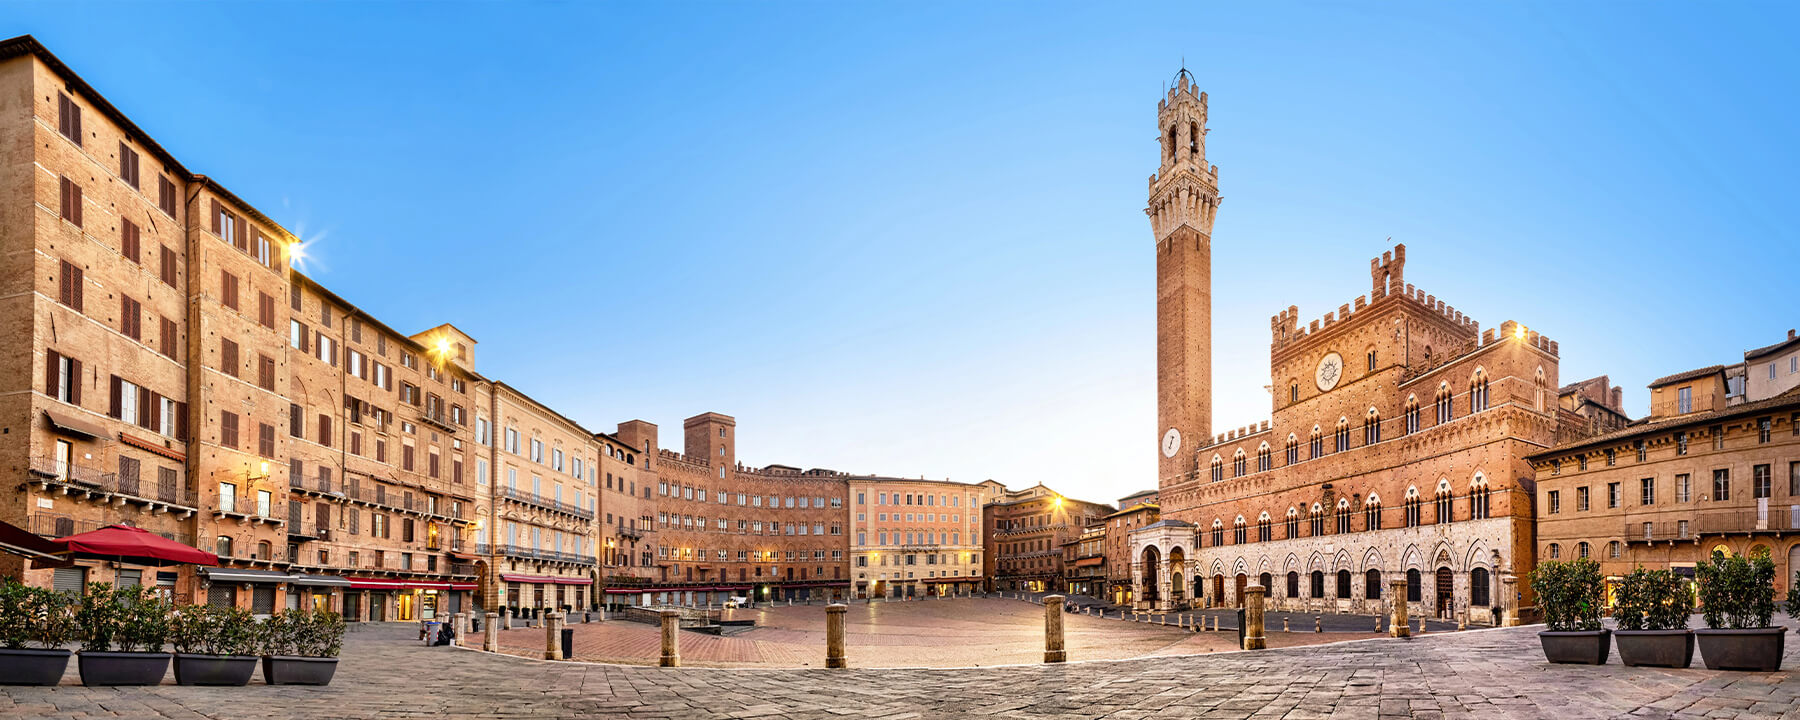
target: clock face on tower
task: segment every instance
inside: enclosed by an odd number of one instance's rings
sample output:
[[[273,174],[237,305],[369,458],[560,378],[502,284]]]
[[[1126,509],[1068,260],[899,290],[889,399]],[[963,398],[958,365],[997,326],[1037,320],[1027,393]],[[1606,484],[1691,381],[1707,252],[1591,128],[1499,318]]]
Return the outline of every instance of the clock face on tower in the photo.
[[[1165,457],[1173,458],[1180,449],[1181,439],[1180,433],[1176,428],[1170,427],[1162,437],[1162,451]]]
[[[1335,352],[1328,352],[1320,361],[1315,371],[1315,380],[1317,388],[1322,392],[1331,390],[1336,386],[1341,378],[1343,367],[1342,358]]]

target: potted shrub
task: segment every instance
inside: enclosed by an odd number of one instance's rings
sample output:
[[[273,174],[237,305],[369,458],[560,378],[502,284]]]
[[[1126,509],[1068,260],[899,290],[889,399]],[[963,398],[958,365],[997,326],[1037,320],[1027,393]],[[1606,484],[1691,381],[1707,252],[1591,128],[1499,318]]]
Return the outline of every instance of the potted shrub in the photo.
[[[84,685],[159,685],[168,670],[170,655],[162,650],[168,627],[168,602],[151,590],[142,586],[115,589],[103,583],[90,583],[75,613],[85,640],[78,655],[78,669]]]
[[[268,685],[328,685],[335,673],[346,627],[341,615],[328,611],[289,610],[276,613],[262,623],[259,635],[262,641],[263,676]]]
[[[248,684],[257,667],[255,635],[256,621],[250,612],[240,608],[197,605],[183,608],[171,619],[170,642],[174,649],[174,669],[177,685],[219,685],[240,686]]]
[[[73,639],[75,627],[71,612],[72,599],[67,595],[45,588],[37,588],[9,579],[0,585],[0,647],[0,685],[58,685],[68,664],[70,651],[60,646]]]
[[[1683,668],[1690,666],[1695,646],[1694,634],[1686,627],[1693,608],[1693,594],[1685,581],[1671,570],[1650,570],[1640,567],[1622,580],[1616,591],[1617,603],[1614,614],[1618,627],[1615,636],[1621,661],[1628,666],[1655,666]]]
[[[1772,625],[1774,606],[1774,563],[1765,552],[1749,558],[1715,552],[1709,561],[1696,567],[1703,616],[1708,628],[1695,631],[1702,656],[1708,669],[1725,669],[1771,671],[1779,669],[1784,646],[1786,628]]]
[[[1597,562],[1585,558],[1566,562],[1549,561],[1538,564],[1531,573],[1530,582],[1545,618],[1547,630],[1539,633],[1540,641],[1548,662],[1556,663],[1604,664],[1610,652],[1610,631],[1602,628],[1600,614],[1604,588],[1604,581]]]

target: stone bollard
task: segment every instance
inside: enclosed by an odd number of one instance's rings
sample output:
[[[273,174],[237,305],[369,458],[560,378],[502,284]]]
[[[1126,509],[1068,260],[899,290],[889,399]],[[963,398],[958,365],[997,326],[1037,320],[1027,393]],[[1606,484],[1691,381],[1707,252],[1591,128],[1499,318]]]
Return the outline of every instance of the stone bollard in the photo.
[[[1517,603],[1517,595],[1516,588],[1517,578],[1508,573],[1501,578],[1502,586],[1502,592],[1499,599],[1502,607],[1503,627],[1515,627],[1520,625],[1520,621]]]
[[[1266,589],[1259,584],[1246,585],[1245,632],[1243,642],[1243,650],[1256,650],[1266,648],[1266,639],[1264,631],[1264,605]]]
[[[1291,632],[1289,625],[1289,616],[1284,615],[1282,619],[1283,625],[1282,632]]]
[[[489,652],[497,652],[500,626],[499,621],[499,614],[487,611],[484,615],[484,633],[483,650]]]
[[[1045,618],[1045,646],[1044,663],[1061,663],[1066,661],[1066,654],[1064,640],[1062,611],[1065,598],[1061,595],[1047,595],[1043,599]]]
[[[453,644],[460,647],[468,647],[467,635],[469,630],[469,614],[465,613],[454,613],[453,620],[454,635]]]
[[[563,660],[560,638],[560,627],[564,614],[559,611],[545,612],[543,625],[545,632],[545,647],[544,658],[548,660]]]
[[[1466,613],[1458,615],[1458,624],[1457,631],[1466,631],[1468,628],[1468,617]]]
[[[1390,581],[1389,588],[1391,611],[1391,616],[1389,624],[1391,636],[1398,638],[1410,637],[1408,626],[1406,592],[1406,581],[1402,579],[1395,579]]]
[[[660,612],[662,652],[659,665],[663,667],[680,667],[679,650],[679,611],[665,609]]]
[[[1378,634],[1382,631],[1382,619],[1378,615],[1375,619],[1375,627],[1374,632]]]
[[[1315,615],[1315,633],[1322,633],[1322,616],[1318,615]]]
[[[1422,616],[1418,619],[1418,629],[1417,634],[1422,635],[1426,634],[1426,618]]]
[[[826,607],[827,617],[827,633],[826,668],[847,668],[845,649],[844,617],[847,607],[842,604],[831,604]]]

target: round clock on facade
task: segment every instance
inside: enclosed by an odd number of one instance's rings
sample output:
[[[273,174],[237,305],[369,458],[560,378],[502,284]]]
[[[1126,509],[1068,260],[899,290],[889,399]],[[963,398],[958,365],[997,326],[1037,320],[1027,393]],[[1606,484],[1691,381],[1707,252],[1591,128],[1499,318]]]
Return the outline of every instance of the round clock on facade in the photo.
[[[1328,352],[1320,361],[1315,371],[1315,380],[1317,388],[1322,392],[1331,390],[1339,383],[1343,370],[1343,362],[1341,356],[1335,352]]]
[[[1162,440],[1162,451],[1165,457],[1173,458],[1179,450],[1181,442],[1180,432],[1175,428],[1171,427],[1165,433]]]

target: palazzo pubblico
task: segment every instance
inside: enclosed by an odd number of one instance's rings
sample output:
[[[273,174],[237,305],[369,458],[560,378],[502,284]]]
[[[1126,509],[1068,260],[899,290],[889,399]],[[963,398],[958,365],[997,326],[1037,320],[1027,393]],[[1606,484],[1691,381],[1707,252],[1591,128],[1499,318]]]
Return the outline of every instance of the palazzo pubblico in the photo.
[[[1412,613],[1490,618],[1502,592],[1521,592],[1533,557],[1532,468],[1526,457],[1553,446],[1567,414],[1558,412],[1558,344],[1510,321],[1486,330],[1438,298],[1406,283],[1403,244],[1371,261],[1369,293],[1306,323],[1292,305],[1270,319],[1271,419],[1220,433],[1211,428],[1210,253],[1213,223],[1220,204],[1217,167],[1205,159],[1207,99],[1184,72],[1159,104],[1160,168],[1150,179],[1148,208],[1157,251],[1158,400],[1161,519],[1130,534],[1132,594],[1140,608],[1238,605],[1247,584],[1261,584],[1274,608],[1335,612],[1381,613],[1390,581],[1404,577]]]

